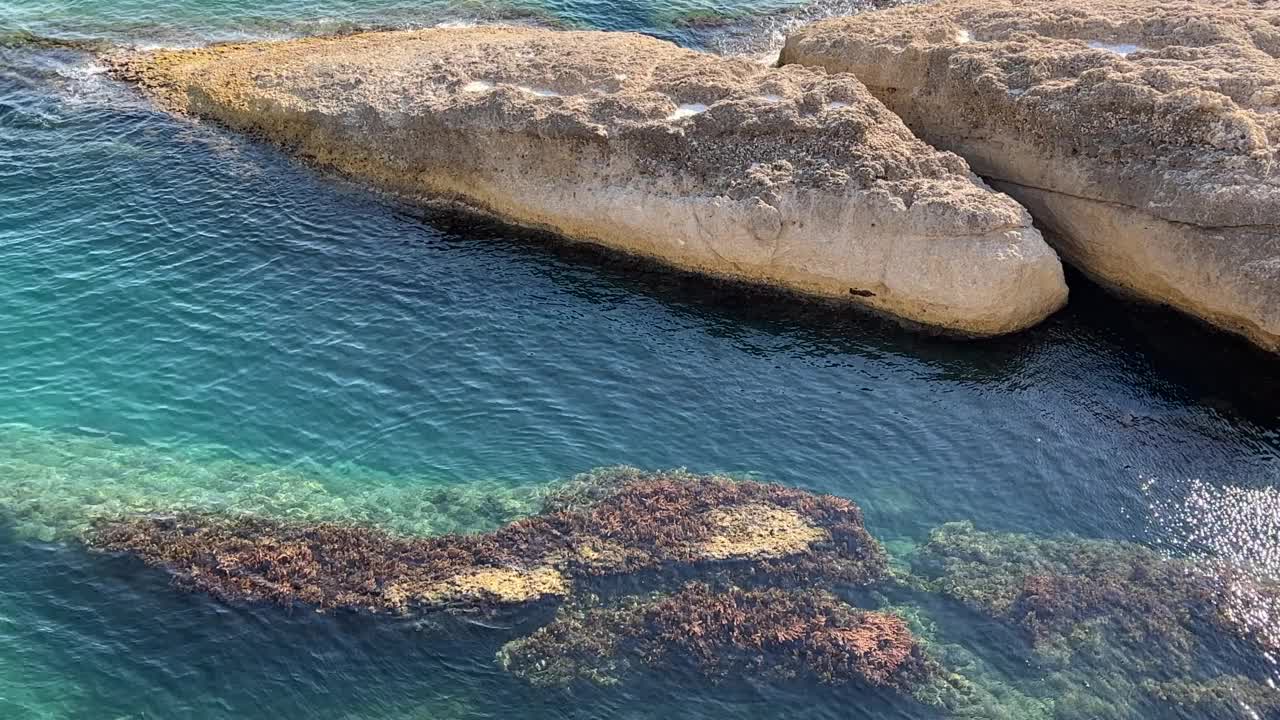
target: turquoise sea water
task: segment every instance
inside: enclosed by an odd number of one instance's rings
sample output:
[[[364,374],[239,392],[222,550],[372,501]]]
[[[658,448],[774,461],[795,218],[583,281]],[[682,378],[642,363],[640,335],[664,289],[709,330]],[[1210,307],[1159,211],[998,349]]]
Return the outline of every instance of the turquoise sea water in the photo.
[[[932,717],[926,711],[865,694],[819,693],[769,686],[713,687],[686,677],[649,677],[625,688],[561,691],[527,689],[493,664],[501,638],[485,627],[442,641],[404,623],[231,607],[171,591],[164,576],[81,550],[71,538],[96,516],[177,508],[230,508],[297,518],[361,520],[404,532],[431,533],[489,528],[533,509],[538,487],[593,467],[617,463],[739,473],[853,498],[866,510],[869,528],[896,553],[907,552],[941,522],[970,519],[981,529],[1136,540],[1175,552],[1238,553],[1273,573],[1275,517],[1262,512],[1280,481],[1280,363],[1161,310],[1132,307],[1073,276],[1072,305],[1044,325],[1014,338],[967,344],[924,338],[846,311],[799,307],[641,266],[463,217],[423,217],[298,166],[276,151],[161,115],[75,51],[0,47],[0,561],[0,718],[383,718]],[[636,29],[711,48],[728,36],[754,52],[767,43],[785,4],[564,1],[535,6],[389,2],[9,2],[0,2],[0,32],[158,44],[308,33],[355,25],[401,25],[514,16],[583,26]],[[933,611],[953,639],[984,658],[990,675],[1051,699],[1065,692],[1007,646],[1008,638],[957,609]],[[676,18],[707,9],[738,18],[736,28],[691,29]],[[1276,674],[1263,656],[1238,658],[1237,670],[1264,679]],[[1170,710],[1123,706],[1118,697],[1109,717],[1169,717]]]

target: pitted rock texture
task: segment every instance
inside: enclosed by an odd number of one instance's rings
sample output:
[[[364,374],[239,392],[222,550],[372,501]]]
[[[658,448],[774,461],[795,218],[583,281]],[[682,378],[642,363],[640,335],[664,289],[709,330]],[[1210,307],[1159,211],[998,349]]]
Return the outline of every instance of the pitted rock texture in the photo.
[[[856,75],[925,141],[965,156],[975,171],[1029,207],[1064,258],[1107,284],[1143,298],[1170,305],[1246,337],[1270,351],[1280,348],[1280,3],[1239,0],[946,0],[938,3],[828,20],[798,30],[788,38],[780,61]]]
[[[919,140],[856,80],[805,68],[773,69],[745,60],[724,59],[635,34],[500,28],[451,28],[156,52],[111,58],[117,76],[136,81],[169,109],[205,118],[274,141],[311,160],[410,199],[447,197],[521,223],[663,261],[676,267],[845,300],[933,329],[977,336],[1007,333],[1034,324],[1061,306],[1067,297],[1060,263],[1018,204],[982,184],[959,156],[935,150]]]

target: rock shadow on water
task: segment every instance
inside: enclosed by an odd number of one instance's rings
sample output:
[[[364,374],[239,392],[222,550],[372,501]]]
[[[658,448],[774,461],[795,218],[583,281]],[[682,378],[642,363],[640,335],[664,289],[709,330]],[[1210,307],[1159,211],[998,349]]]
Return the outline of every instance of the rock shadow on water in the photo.
[[[446,234],[449,243],[482,243],[546,266],[554,258],[544,275],[565,291],[596,304],[615,305],[643,296],[749,353],[762,352],[751,338],[759,332],[815,356],[833,354],[885,359],[900,358],[920,363],[933,378],[967,383],[1022,386],[1069,356],[1076,365],[1081,355],[1132,378],[1152,394],[1180,404],[1208,406],[1223,416],[1269,426],[1275,423],[1274,407],[1280,406],[1280,366],[1271,355],[1238,338],[1209,327],[1171,309],[1121,299],[1078,272],[1066,268],[1072,297],[1068,305],[1043,323],[1011,336],[964,341],[907,331],[902,323],[820,299],[796,296],[788,291],[678,271],[649,259],[586,243],[570,243],[456,206],[438,205],[428,210],[396,203],[394,212],[411,225],[422,224]]]

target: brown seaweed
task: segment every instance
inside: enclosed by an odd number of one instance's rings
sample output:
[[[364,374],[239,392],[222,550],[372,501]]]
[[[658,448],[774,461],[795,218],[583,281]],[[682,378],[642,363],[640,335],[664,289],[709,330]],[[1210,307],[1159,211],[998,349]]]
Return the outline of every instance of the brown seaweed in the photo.
[[[1275,591],[1265,578],[1252,577],[1241,569],[1199,565],[1194,558],[1171,557],[1135,543],[1067,537],[1053,538],[978,531],[969,523],[952,523],[936,529],[916,557],[912,567],[926,577],[927,587],[958,601],[977,612],[1020,630],[1039,660],[1075,673],[1080,667],[1125,684],[1158,705],[1195,709],[1198,716],[1235,717],[1240,707],[1251,707],[1255,717],[1276,717],[1280,710],[1280,696],[1270,684],[1243,675],[1221,674],[1226,668],[1239,668],[1238,657],[1271,652],[1268,638],[1240,620],[1251,616],[1247,602],[1252,594],[1269,600]],[[1079,702],[1062,702],[1058,716],[1075,709]],[[1081,717],[1095,717],[1085,705]]]
[[[635,663],[656,667],[689,667],[705,677],[720,680],[731,677],[804,678],[832,685],[849,683],[908,691],[930,678],[935,670],[903,619],[895,615],[857,609],[826,591],[805,589],[720,587],[693,581],[668,594],[624,598],[602,605],[571,603],[561,608],[555,620],[529,636],[508,643],[499,654],[503,666],[536,685],[567,685],[579,680],[610,684]]]
[[[569,594],[575,582],[620,575],[711,573],[730,574],[759,583],[782,585],[809,582],[864,584],[883,576],[887,564],[882,547],[864,530],[860,509],[851,501],[771,484],[679,472],[649,473],[623,469],[592,477],[548,498],[546,510],[489,533],[432,537],[398,536],[367,527],[329,523],[303,524],[245,516],[210,514],[123,518],[99,523],[86,540],[92,548],[135,555],[148,565],[166,568],[181,587],[211,594],[223,600],[310,605],[318,608],[400,613],[449,609],[479,610],[528,604]]]

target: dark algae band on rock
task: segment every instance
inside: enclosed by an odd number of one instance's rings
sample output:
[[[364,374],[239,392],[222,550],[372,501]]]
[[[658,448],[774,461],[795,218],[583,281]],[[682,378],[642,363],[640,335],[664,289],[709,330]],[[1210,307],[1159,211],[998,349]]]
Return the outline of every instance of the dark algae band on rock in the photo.
[[[748,60],[718,57],[636,34],[487,27],[379,33],[120,55],[108,59],[117,77],[134,81],[166,107],[280,144],[305,159],[409,200],[451,198],[515,222],[689,270],[846,302],[931,330],[967,336],[993,336],[1032,326],[1065,304],[1067,293],[1059,261],[1019,204],[981,183],[961,158],[922,143],[856,79],[804,68],[770,68]]]
[[[857,76],[923,140],[966,157],[975,171],[1028,207],[1062,257],[1104,284],[1133,296],[1170,306],[1280,353],[1280,4],[1244,0],[942,0],[938,2],[821,21],[789,34],[781,61]]]

